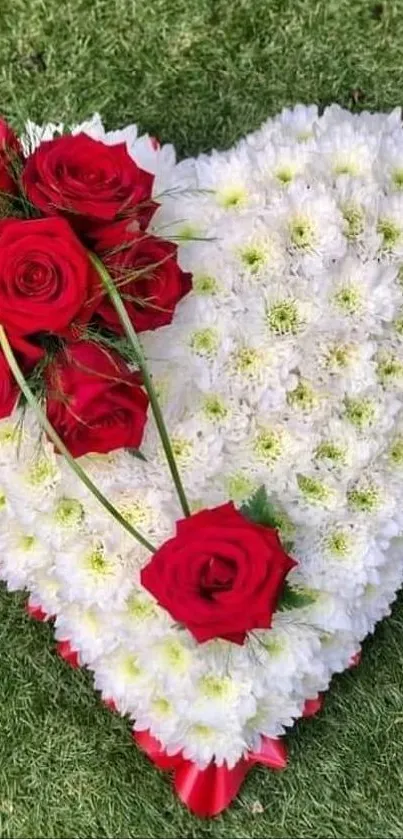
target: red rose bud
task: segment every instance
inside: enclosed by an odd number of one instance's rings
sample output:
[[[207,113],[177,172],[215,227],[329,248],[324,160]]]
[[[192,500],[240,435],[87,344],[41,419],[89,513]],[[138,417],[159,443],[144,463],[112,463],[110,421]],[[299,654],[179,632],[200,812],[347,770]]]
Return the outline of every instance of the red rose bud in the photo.
[[[176,536],[162,545],[141,573],[141,583],[171,615],[173,619],[186,626],[199,643],[219,637],[242,645],[249,630],[270,627],[272,616],[276,609],[286,576],[297,563],[284,552],[276,530],[249,521],[229,503],[217,508],[200,512],[189,518],[177,522]]]
[[[3,419],[11,414],[16,404],[20,391],[13,377],[7,361],[6,360],[2,352],[0,350],[0,419]]]
[[[141,387],[139,374],[131,372],[118,354],[90,342],[80,341],[59,353],[46,369],[47,397],[47,415],[50,422],[74,457],[79,457],[89,453],[105,453],[121,447],[138,448],[142,440],[148,405],[148,397]]]
[[[119,289],[127,311],[133,325],[138,332],[155,329],[171,323],[176,305],[191,289],[191,274],[182,271],[177,262],[177,247],[172,243],[154,236],[146,235],[140,231],[132,231],[126,222],[120,222],[98,229],[94,243],[94,248],[104,262]],[[99,305],[97,313],[105,324],[112,330],[121,334],[123,329],[115,309],[109,298],[104,297]]]
[[[18,187],[17,183],[18,175],[18,169],[22,167],[22,149],[18,138],[6,122],[0,118],[0,199],[2,194],[15,195],[18,191]]]
[[[81,229],[82,217],[91,221],[110,221],[122,215],[130,215],[137,218],[142,227],[147,225],[156,207],[150,200],[154,176],[140,168],[129,155],[125,143],[107,145],[82,133],[75,136],[68,135],[42,142],[27,160],[22,177],[23,186],[30,201],[45,215],[68,214],[71,222]]]
[[[67,221],[60,218],[24,220],[7,219],[0,223],[0,303],[1,321],[6,329],[11,344],[23,353],[27,359],[41,357],[41,350],[27,339],[29,335],[40,332],[50,332],[66,338],[77,336],[77,327],[87,324],[99,299],[100,280],[84,248],[71,229]]]

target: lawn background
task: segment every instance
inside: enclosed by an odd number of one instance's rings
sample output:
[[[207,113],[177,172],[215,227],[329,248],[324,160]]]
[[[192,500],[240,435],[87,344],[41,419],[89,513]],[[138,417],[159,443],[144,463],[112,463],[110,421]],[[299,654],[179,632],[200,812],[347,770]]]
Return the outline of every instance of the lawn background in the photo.
[[[251,773],[237,801],[225,815],[209,822],[194,820],[172,795],[169,779],[156,771],[131,743],[128,724],[102,708],[86,673],[72,671],[54,656],[51,628],[30,622],[22,610],[23,597],[0,590],[0,839],[131,837],[319,837],[403,837],[403,601],[365,646],[362,667],[335,679],[322,716],[299,724],[289,737],[290,764],[281,775],[258,768]],[[283,107],[299,101],[324,105],[334,101],[352,109],[389,109],[403,101],[403,0],[137,0],[0,0],[0,100],[3,113],[19,129],[25,119],[77,121],[99,111],[110,129],[136,120],[141,128],[175,144],[181,156],[229,145]]]

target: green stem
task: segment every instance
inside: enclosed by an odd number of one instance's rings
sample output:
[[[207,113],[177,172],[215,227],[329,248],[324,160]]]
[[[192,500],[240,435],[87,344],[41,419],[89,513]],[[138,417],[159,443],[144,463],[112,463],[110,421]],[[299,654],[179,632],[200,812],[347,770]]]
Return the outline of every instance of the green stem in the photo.
[[[178,470],[171,444],[153,383],[149,372],[140,341],[132,324],[120,295],[107,270],[102,262],[94,253],[90,253],[90,258],[99,274],[119,317],[127,337],[132,347],[139,368],[142,374],[145,388],[148,394],[152,411],[167,461],[183,512],[187,518],[191,515],[190,509]]]
[[[0,344],[13,375],[28,403],[34,410],[42,427],[55,446],[64,457],[78,477],[101,504],[115,519],[122,526],[141,544],[153,553],[157,550],[144,536],[134,528],[130,524],[99,490],[86,473],[73,457],[47,418],[29,386],[18,364],[7,337],[4,327],[0,325]]]

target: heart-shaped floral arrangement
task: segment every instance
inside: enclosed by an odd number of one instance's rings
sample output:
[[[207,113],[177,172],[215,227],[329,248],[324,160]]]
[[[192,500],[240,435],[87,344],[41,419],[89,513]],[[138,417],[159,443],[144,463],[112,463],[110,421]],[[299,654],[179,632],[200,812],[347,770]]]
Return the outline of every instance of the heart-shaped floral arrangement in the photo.
[[[89,479],[116,512],[115,520],[43,435],[34,410],[20,407],[0,424],[1,575],[11,589],[28,588],[32,613],[54,617],[60,652],[90,669],[104,700],[133,721],[136,738],[161,766],[176,768],[179,792],[197,812],[216,813],[231,799],[249,762],[260,759],[272,766],[285,763],[280,738],[357,655],[362,640],[388,611],[403,578],[403,193],[403,136],[399,113],[353,115],[333,105],[320,118],[315,107],[298,106],[269,121],[233,149],[175,163],[173,148],[137,135],[134,126],[107,135],[97,117],[77,130],[109,145],[124,143],[138,167],[154,176],[152,199],[137,216],[136,235],[155,237],[147,272],[157,272],[160,289],[139,307],[132,288],[144,278],[127,274],[121,298],[140,336],[155,400],[164,418],[163,426],[149,417],[141,443],[146,397],[139,378],[130,382],[138,439],[126,435],[128,393],[120,391],[122,369],[115,359],[116,397],[111,398],[110,453],[91,456],[61,402],[48,409],[48,416]],[[99,344],[83,355],[79,339],[58,376],[68,394],[78,369],[87,376],[85,394],[93,385],[93,369],[106,349]],[[26,178],[28,197],[43,210],[43,183],[51,164],[37,161]],[[105,298],[100,316],[123,356],[126,350],[117,310]],[[102,224],[92,236],[96,251],[113,252],[116,243]],[[62,128],[27,126],[27,142],[33,146]],[[163,252],[154,243],[163,238],[175,244]],[[226,793],[217,794],[217,777],[226,784]],[[192,771],[193,792],[183,791]],[[28,354],[25,340],[14,348]],[[96,430],[105,441],[105,423]],[[108,354],[104,376],[111,377]],[[5,231],[11,248],[14,231]]]

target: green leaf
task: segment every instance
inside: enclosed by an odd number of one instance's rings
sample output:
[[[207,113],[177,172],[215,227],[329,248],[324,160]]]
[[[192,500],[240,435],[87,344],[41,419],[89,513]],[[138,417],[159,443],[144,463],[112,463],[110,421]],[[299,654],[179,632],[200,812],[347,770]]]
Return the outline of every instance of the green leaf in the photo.
[[[127,448],[126,450],[131,456],[144,462],[147,462],[147,459],[143,453],[139,450],[135,448]]]
[[[290,611],[288,610],[303,608],[310,605],[315,602],[316,598],[315,594],[303,588],[293,588],[288,581],[285,581],[284,586],[278,606],[278,611]]]
[[[248,519],[256,523],[264,526],[278,529],[281,525],[281,518],[268,498],[266,488],[262,486],[240,507],[240,512]]]

